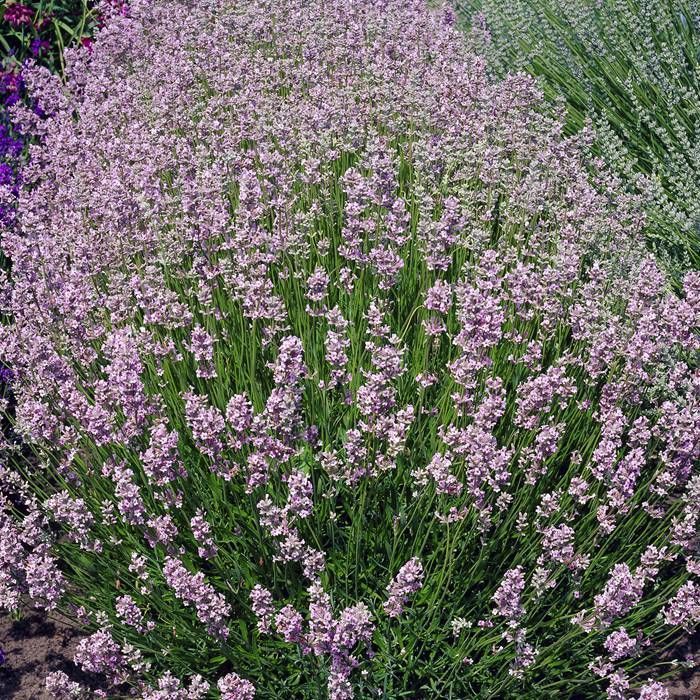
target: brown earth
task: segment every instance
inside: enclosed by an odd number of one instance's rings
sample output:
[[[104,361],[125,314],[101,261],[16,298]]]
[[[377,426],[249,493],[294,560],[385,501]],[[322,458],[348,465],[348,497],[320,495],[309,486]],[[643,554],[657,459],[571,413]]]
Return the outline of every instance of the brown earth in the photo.
[[[44,688],[44,677],[52,671],[64,671],[74,680],[81,681],[87,678],[71,663],[75,647],[81,636],[79,632],[69,626],[38,611],[30,611],[23,615],[21,621],[13,620],[8,614],[0,613],[0,647],[4,651],[5,661],[0,667],[0,700],[48,700],[49,696]]]
[[[679,679],[675,681],[667,683],[672,700],[700,700],[700,631],[698,631],[685,641],[685,642],[677,651],[677,656],[692,658],[694,662],[694,667],[686,670],[681,674]]]
[[[678,681],[669,685],[669,689],[672,700],[695,700],[700,699],[700,674],[697,673],[687,681]]]

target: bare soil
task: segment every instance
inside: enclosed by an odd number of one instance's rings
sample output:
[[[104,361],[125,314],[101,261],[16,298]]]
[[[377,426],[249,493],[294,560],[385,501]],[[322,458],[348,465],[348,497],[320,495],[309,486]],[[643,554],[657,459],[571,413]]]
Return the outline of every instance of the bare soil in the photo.
[[[72,662],[75,647],[82,636],[79,631],[38,611],[29,611],[19,621],[15,621],[8,615],[0,612],[0,647],[4,651],[5,661],[0,667],[0,700],[48,700],[49,696],[44,688],[44,680],[47,674],[54,671],[65,671],[73,680],[82,681],[87,680],[87,675],[81,673]]]
[[[700,699],[700,673],[696,672],[695,675],[686,681],[682,680],[668,685],[672,700],[695,700]]]

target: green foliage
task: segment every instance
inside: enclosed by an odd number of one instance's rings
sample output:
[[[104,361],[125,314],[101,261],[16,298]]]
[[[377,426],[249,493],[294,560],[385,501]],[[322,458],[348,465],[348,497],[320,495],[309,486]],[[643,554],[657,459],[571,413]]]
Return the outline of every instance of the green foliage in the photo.
[[[86,0],[37,0],[21,3],[35,12],[33,18],[29,21],[18,24],[9,22],[4,18],[9,9],[18,3],[7,0],[0,2],[0,48],[6,59],[6,63],[21,63],[29,57],[57,72],[63,73],[64,68],[63,49],[92,35],[97,24],[97,12],[96,3]],[[40,41],[47,42],[39,46]]]
[[[523,69],[540,78],[545,95],[553,101],[565,100],[568,132],[576,132],[590,120],[596,131],[595,154],[603,156],[626,183],[646,200],[649,219],[648,234],[651,248],[677,270],[700,264],[700,7],[697,0],[458,0],[456,5],[471,31],[470,38],[477,50],[484,51],[496,76]]]

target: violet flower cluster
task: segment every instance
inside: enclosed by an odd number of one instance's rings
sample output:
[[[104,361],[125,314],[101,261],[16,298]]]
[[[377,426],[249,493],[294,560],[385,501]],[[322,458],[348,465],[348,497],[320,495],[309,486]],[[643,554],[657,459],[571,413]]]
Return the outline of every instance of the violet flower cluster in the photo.
[[[662,696],[650,669],[658,650],[698,627],[700,432],[700,274],[689,271],[677,290],[643,246],[641,204],[598,164],[591,176],[580,152],[589,134],[567,140],[531,78],[518,74],[493,84],[482,59],[467,52],[450,10],[416,0],[208,0],[198,3],[134,0],[127,15],[112,15],[91,51],[68,51],[66,84],[37,67],[24,76],[52,115],[44,120],[18,102],[12,118],[38,136],[18,195],[16,225],[3,230],[2,247],[13,266],[1,289],[0,359],[13,368],[17,407],[8,418],[33,454],[29,461],[9,441],[1,447],[18,468],[0,468],[0,604],[15,611],[27,595],[85,625],[77,663],[144,698],[351,698],[431,693],[444,697],[536,697],[544,683],[563,696],[575,692]],[[80,692],[61,676],[50,677],[57,696]]]

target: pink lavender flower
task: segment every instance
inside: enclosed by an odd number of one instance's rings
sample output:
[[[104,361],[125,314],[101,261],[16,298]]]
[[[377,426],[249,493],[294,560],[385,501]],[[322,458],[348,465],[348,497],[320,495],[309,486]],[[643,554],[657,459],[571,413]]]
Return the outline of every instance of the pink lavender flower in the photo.
[[[202,700],[207,694],[211,685],[199,675],[193,676],[190,680],[189,687],[185,688],[180,680],[167,670],[158,680],[158,690],[151,688],[144,690],[140,700]]]
[[[333,645],[336,654],[349,650],[361,642],[366,643],[370,641],[374,628],[370,611],[365,604],[361,602],[346,608],[342,611],[336,624],[333,636]],[[422,586],[422,568],[418,571],[420,564],[417,560],[413,561],[412,573],[405,572],[401,584],[403,590],[413,592]],[[407,564],[403,566],[402,571],[406,569]]]
[[[105,674],[115,683],[123,682],[127,673],[127,661],[120,646],[113,638],[108,629],[101,629],[78,643],[74,657],[74,662],[85,671],[92,673]]]
[[[628,696],[629,682],[627,675],[623,670],[618,670],[607,677],[609,684],[606,690],[606,696],[608,700],[626,700]]]
[[[463,487],[462,483],[451,473],[450,469],[452,465],[452,461],[448,455],[443,455],[436,453],[425,469],[425,473],[435,482],[436,493],[452,495],[459,495]],[[421,480],[421,472],[416,472],[419,484]]]
[[[0,359],[13,367],[18,433],[41,457],[27,492],[66,482],[71,498],[56,493],[47,506],[80,544],[90,533],[131,558],[129,573],[113,572],[135,589],[102,612],[110,580],[94,580],[97,594],[81,617],[101,626],[105,614],[146,650],[142,600],[159,613],[162,633],[189,611],[160,605],[164,584],[203,626],[187,644],[197,649],[222,643],[232,609],[242,609],[240,581],[226,582],[228,561],[240,562],[243,579],[274,581],[280,604],[260,585],[249,594],[260,632],[278,634],[327,669],[331,700],[352,698],[354,672],[372,653],[373,611],[361,599],[334,613],[339,572],[346,571],[344,545],[367,554],[352,573],[369,602],[387,549],[364,546],[361,523],[383,506],[382,493],[398,495],[393,534],[429,548],[432,562],[466,536],[475,561],[444,568],[444,604],[490,562],[505,574],[490,600],[475,595],[475,636],[512,656],[509,673],[519,679],[539,653],[523,627],[526,589],[534,593],[526,611],[544,630],[561,611],[546,609],[553,586],[591,608],[584,629],[610,626],[642,604],[643,586],[662,575],[661,561],[678,559],[671,581],[697,575],[693,538],[697,523],[700,376],[692,363],[699,306],[700,275],[687,275],[682,294],[671,293],[664,273],[642,250],[637,204],[603,173],[590,173],[578,151],[589,135],[562,140],[562,125],[543,110],[536,83],[521,73],[491,84],[484,60],[465,52],[449,11],[433,13],[422,0],[329,0],[184,4],[135,0],[132,16],[109,19],[92,51],[68,53],[66,82],[28,66],[26,86],[56,113],[48,119],[14,104],[22,129],[36,137],[16,200],[16,226],[2,227],[2,249],[13,265],[1,284]],[[50,539],[36,515],[20,520],[2,492],[0,496],[0,602],[16,608],[29,591],[52,604],[58,568],[48,557]],[[671,534],[632,571],[618,561],[604,584],[597,564],[582,575],[591,553],[615,529]],[[396,618],[424,583],[418,549],[387,587],[385,613]],[[82,651],[88,666],[126,675],[130,653],[109,635]],[[599,670],[610,682],[609,696],[627,696],[629,680],[606,662],[632,650],[630,639],[612,631]],[[182,700],[205,694],[165,672],[144,698]],[[695,589],[685,586],[662,608],[668,624],[692,624]],[[403,481],[414,465],[417,486],[435,482],[443,512],[432,513],[432,493],[405,493]],[[218,682],[221,694],[240,699],[254,691],[233,673]],[[66,583],[83,583],[85,571],[69,539]],[[453,675],[455,694],[480,678],[486,661],[478,654],[473,674]],[[188,389],[188,372],[213,379],[215,358],[226,375]],[[299,580],[308,582],[308,615],[299,610]],[[15,176],[0,172],[0,208]],[[245,540],[260,524],[262,541],[254,553]],[[585,665],[574,644],[563,666]],[[213,514],[235,530],[212,533]],[[631,558],[647,544],[628,537]],[[0,82],[16,94],[17,77],[4,76]],[[245,652],[233,643],[224,652],[234,660]],[[274,651],[279,642],[265,637],[259,648]],[[2,131],[0,149],[14,149]],[[632,503],[645,504],[629,518]]]
[[[117,501],[117,507],[126,522],[132,525],[145,525],[147,514],[139,486],[136,484],[134,472],[123,462],[113,460],[104,464],[102,471],[103,476],[111,478],[114,483],[114,490]]]
[[[567,565],[571,565],[574,559],[575,554],[574,545],[574,530],[567,525],[545,527],[542,541],[543,555],[544,561],[550,561]]]
[[[452,290],[451,285],[443,280],[437,280],[433,286],[427,291],[424,304],[427,309],[444,314],[448,313],[452,304]]]
[[[231,612],[231,608],[223,595],[217,592],[210,584],[206,583],[204,574],[200,572],[193,574],[186,569],[179,560],[172,557],[166,557],[163,568],[163,572],[166,582],[173,590],[177,598],[181,600],[186,607],[194,606],[198,619],[206,626],[207,630],[212,636],[224,639],[228,637],[227,619]]]
[[[627,564],[621,562],[613,567],[602,593],[595,596],[595,611],[596,615],[604,626],[608,626],[614,619],[624,616],[641,600],[643,591],[644,578],[632,574]]]
[[[350,347],[350,342],[347,336],[348,324],[338,307],[334,308],[327,312],[326,317],[329,327],[325,342],[326,361],[330,368],[330,381],[321,387],[332,389],[348,383],[351,377],[347,370],[349,359],[347,353]]]
[[[290,336],[283,339],[279,347],[279,352],[277,358],[272,367],[273,371],[273,378],[276,385],[280,386],[293,385],[306,376],[307,370],[303,361],[303,347],[300,339],[294,336]]]
[[[322,301],[326,295],[328,285],[331,280],[323,267],[317,266],[313,273],[309,277],[307,281],[307,291],[306,295],[309,300],[317,303]]]
[[[88,550],[100,545],[91,543],[89,532],[94,523],[94,518],[82,498],[72,498],[66,490],[47,498],[46,506],[52,513],[56,521],[69,526],[68,537],[73,541],[80,544],[81,548]]]
[[[240,449],[247,443],[249,439],[247,434],[250,430],[253,424],[253,408],[248,398],[245,394],[238,394],[231,397],[226,408],[226,421],[233,433],[233,437],[230,441],[231,446],[235,449]]]
[[[126,624],[138,630],[139,632],[144,633],[152,629],[156,624],[150,621],[144,625],[143,622],[143,613],[138,606],[133,598],[129,595],[122,595],[117,598],[115,606],[117,616]]]
[[[574,477],[571,481],[567,492],[571,497],[575,499],[577,503],[583,505],[593,497],[589,492],[589,485],[585,480],[580,477]]]
[[[199,325],[195,325],[191,332],[191,338],[189,348],[194,357],[196,364],[196,376],[207,379],[216,377],[216,370],[214,366],[214,338],[208,333],[206,329]]]
[[[128,439],[140,433],[151,410],[142,381],[143,365],[135,332],[130,328],[112,331],[106,338],[103,349],[105,357],[109,360],[106,370],[107,379],[96,383],[96,394],[120,406],[126,419],[121,428],[121,434]]]
[[[690,631],[700,624],[700,586],[690,579],[682,586],[668,604],[663,610],[664,620],[667,624],[674,625],[679,625]]]
[[[151,589],[151,583],[149,574],[147,570],[147,560],[145,556],[132,552],[128,569],[131,573],[135,574],[140,592],[144,595],[150,594]]]
[[[178,448],[179,437],[177,431],[168,429],[168,424],[164,421],[158,421],[151,430],[149,446],[141,455],[142,464],[146,474],[156,486],[164,486],[179,478],[186,477],[187,474],[179,457]]]
[[[290,605],[286,605],[279,611],[275,617],[275,626],[276,630],[283,638],[287,642],[300,642],[304,636],[302,631],[303,621],[301,614]]]
[[[158,543],[165,546],[169,551],[173,549],[172,545],[179,532],[172,516],[167,514],[149,518],[146,524],[148,529],[145,534],[145,537],[150,546],[155,548]]]
[[[506,572],[501,583],[492,598],[496,606],[494,610],[494,614],[503,617],[512,622],[517,622],[526,613],[521,601],[521,597],[526,585],[523,567],[519,566]]]
[[[206,397],[189,391],[182,394],[185,402],[185,413],[195,444],[200,451],[214,460],[219,456],[223,448],[223,437],[225,430],[225,421],[219,410],[209,404]]]
[[[259,584],[256,584],[251,591],[250,596],[251,608],[258,619],[257,626],[260,633],[271,633],[273,617],[275,611],[272,594],[265,588]]]
[[[398,617],[402,612],[411,595],[417,591],[422,587],[424,574],[422,565],[419,559],[415,557],[404,564],[390,584],[387,586],[388,598],[383,604],[383,608],[389,617]]]
[[[218,549],[211,535],[211,527],[204,516],[204,510],[198,509],[196,514],[190,521],[190,526],[198,545],[198,555],[203,558],[209,559],[216,556]]]
[[[53,700],[78,700],[89,697],[89,690],[77,682],[71,680],[65,672],[61,671],[54,671],[47,675],[45,681],[45,687],[48,694]]]
[[[307,518],[312,514],[313,506],[313,485],[308,475],[304,472],[300,470],[294,470],[288,475],[286,480],[289,491],[288,502],[287,507],[290,513],[294,513],[298,518]]]
[[[231,673],[221,678],[217,682],[217,686],[221,694],[221,700],[252,700],[255,695],[255,687],[251,682],[242,678],[237,673]]]
[[[515,420],[516,424],[527,429],[535,428],[544,414],[549,410],[555,401],[565,402],[576,394],[576,383],[565,374],[566,368],[561,366],[557,367],[553,366],[547,369],[545,373],[537,375],[520,386],[518,390],[517,409]]]
[[[64,592],[66,583],[65,577],[58,565],[58,561],[51,553],[48,544],[40,544],[27,557],[24,563],[24,569],[27,582],[29,595],[36,600],[39,605],[47,610],[52,610],[56,608]]]
[[[308,592],[310,600],[309,605],[309,630],[306,640],[315,654],[321,656],[331,651],[335,625],[330,597],[318,581],[309,586]]]
[[[656,681],[649,681],[640,688],[639,700],[670,700],[671,696],[667,687]]]
[[[608,635],[604,642],[604,646],[609,656],[612,661],[617,661],[623,658],[633,655],[638,648],[638,639],[630,637],[624,627],[622,627]]]

